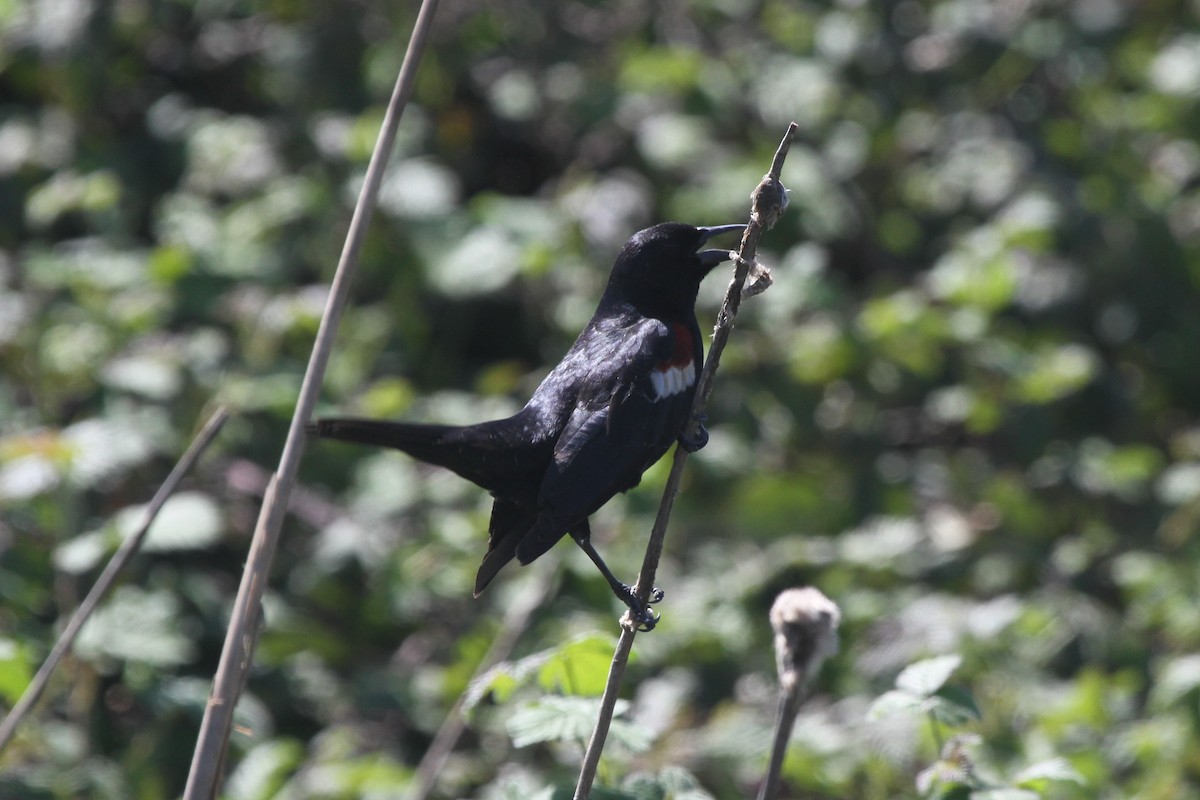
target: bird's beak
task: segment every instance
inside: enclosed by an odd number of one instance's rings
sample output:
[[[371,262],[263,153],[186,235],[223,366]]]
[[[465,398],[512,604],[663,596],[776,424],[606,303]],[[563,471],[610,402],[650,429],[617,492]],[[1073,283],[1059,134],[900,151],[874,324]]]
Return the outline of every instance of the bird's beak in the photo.
[[[729,250],[710,249],[702,251],[697,254],[701,264],[706,269],[711,269],[730,258]],[[721,234],[741,231],[745,228],[745,224],[730,224],[699,229],[701,236],[700,244],[704,244],[710,239]]]

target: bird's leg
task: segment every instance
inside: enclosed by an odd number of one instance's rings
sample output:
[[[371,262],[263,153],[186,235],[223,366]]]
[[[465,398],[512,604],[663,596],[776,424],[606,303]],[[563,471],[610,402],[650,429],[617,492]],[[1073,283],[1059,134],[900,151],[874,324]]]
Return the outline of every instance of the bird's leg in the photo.
[[[629,607],[631,615],[638,625],[640,631],[651,631],[658,621],[659,616],[646,607],[662,600],[665,592],[655,587],[645,605],[640,601],[631,587],[618,579],[612,572],[590,541],[591,531],[586,519],[571,529],[570,535],[576,543],[594,563],[609,584],[615,595]]]
[[[703,448],[708,442],[709,438],[709,434],[704,424],[707,418],[706,415],[701,414],[696,420],[696,430],[694,434],[687,431],[682,432],[679,437],[679,444],[689,453],[694,453]]]

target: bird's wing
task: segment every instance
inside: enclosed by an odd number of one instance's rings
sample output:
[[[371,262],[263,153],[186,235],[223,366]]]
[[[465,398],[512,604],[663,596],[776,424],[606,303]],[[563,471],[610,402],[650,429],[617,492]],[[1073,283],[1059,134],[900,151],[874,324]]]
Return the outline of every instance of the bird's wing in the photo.
[[[615,494],[637,485],[643,471],[660,458],[677,438],[688,413],[694,389],[695,373],[690,334],[684,326],[669,326],[656,319],[645,319],[604,341],[602,350],[586,360],[595,367],[583,383],[574,409],[555,445],[553,457],[538,493],[539,525],[522,540],[516,555],[525,564],[552,546],[571,526],[588,516]],[[685,336],[688,359],[685,366],[675,365],[675,354]]]

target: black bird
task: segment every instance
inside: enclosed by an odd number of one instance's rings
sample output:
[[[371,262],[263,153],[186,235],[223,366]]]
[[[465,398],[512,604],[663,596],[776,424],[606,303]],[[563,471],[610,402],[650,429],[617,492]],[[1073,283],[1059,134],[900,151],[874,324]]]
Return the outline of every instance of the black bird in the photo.
[[[730,255],[725,249],[698,250],[712,237],[744,228],[743,224],[703,228],[668,221],[636,233],[620,250],[594,315],[559,364],[545,378],[522,410],[509,418],[465,426],[408,423],[352,418],[319,418],[307,427],[312,435],[398,449],[418,459],[444,467],[488,490],[494,497],[487,552],[478,572],[474,590],[477,597],[503,566],[515,557],[523,564],[531,563],[568,532],[604,575],[616,595],[629,606],[643,628],[652,628],[656,619],[612,573],[590,542],[589,517],[616,494],[637,486],[643,473],[677,441],[692,452],[707,443],[706,430],[693,438],[683,436],[703,359],[703,346],[694,308],[701,279]]]

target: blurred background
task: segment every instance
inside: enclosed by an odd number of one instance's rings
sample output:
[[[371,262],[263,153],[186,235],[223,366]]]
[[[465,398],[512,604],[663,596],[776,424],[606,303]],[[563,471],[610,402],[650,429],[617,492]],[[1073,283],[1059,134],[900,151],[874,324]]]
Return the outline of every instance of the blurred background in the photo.
[[[789,120],[802,127],[783,174],[793,205],[761,249],[776,286],[744,305],[709,407],[710,445],[690,460],[660,572],[663,623],[637,641],[623,712],[600,775],[615,797],[751,797],[765,765],[776,690],[767,609],[782,587],[815,584],[842,606],[842,649],[814,684],[785,767],[786,797],[1179,798],[1200,793],[1200,368],[1200,28],[1197,2],[970,0],[730,0],[522,3],[444,0],[395,151],[324,388],[321,410],[414,420],[477,421],[514,412],[590,316],[617,247],[634,231],[665,218],[706,225],[738,222]],[[12,0],[0,3],[0,707],[12,707],[68,616],[216,402],[237,412],[78,644],[38,711],[0,758],[2,798],[168,798],[181,792],[264,484],[276,464],[348,219],[415,14],[415,4],[318,0]],[[510,567],[478,601],[470,588],[485,542],[489,498],[462,480],[391,453],[311,442],[276,561],[264,633],[232,743],[227,798],[396,798],[494,639],[511,637],[513,665],[476,687],[467,732],[440,775],[436,797],[525,797],[573,781],[582,748],[578,729],[537,727],[538,710],[587,732],[621,609],[587,559],[565,544],[529,568]],[[666,474],[666,461],[593,520],[599,548],[619,575],[634,577]],[[957,655],[945,707],[875,702],[912,661]],[[708,281],[699,313],[707,331],[726,279]]]

